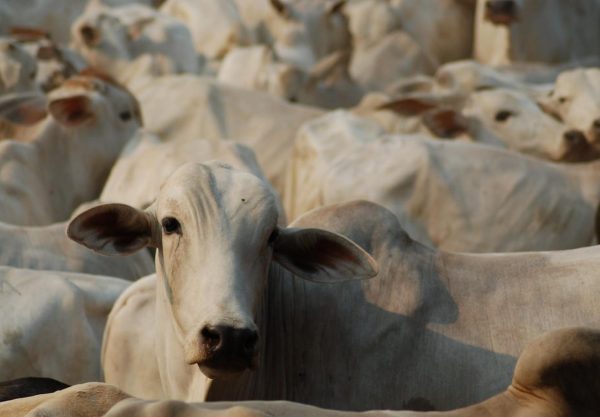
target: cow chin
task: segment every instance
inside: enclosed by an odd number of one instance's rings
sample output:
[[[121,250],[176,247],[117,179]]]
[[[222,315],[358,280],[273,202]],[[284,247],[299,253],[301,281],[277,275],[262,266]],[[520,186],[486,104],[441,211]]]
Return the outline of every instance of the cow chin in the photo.
[[[512,14],[496,13],[490,12],[486,12],[485,19],[495,25],[504,26],[509,26],[514,23],[518,21],[517,17]]]
[[[256,369],[257,356],[254,356],[248,360],[228,361],[228,364],[217,363],[221,361],[207,360],[199,362],[197,364],[201,372],[207,377],[211,379],[226,380],[236,379],[241,376],[242,373],[247,370],[252,370]]]

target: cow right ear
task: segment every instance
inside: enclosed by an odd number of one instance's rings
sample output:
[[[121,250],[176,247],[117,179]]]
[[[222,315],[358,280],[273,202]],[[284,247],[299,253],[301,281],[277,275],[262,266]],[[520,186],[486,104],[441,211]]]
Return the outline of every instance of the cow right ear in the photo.
[[[95,251],[107,255],[127,255],[146,247],[158,247],[159,239],[155,235],[153,225],[155,221],[154,217],[149,213],[124,204],[105,204],[91,208],[83,212],[70,221],[67,228],[67,236],[74,241]]]
[[[48,111],[57,122],[62,125],[68,127],[77,127],[94,119],[94,115],[92,105],[90,98],[83,94],[79,94],[71,96],[51,99],[48,107]]]

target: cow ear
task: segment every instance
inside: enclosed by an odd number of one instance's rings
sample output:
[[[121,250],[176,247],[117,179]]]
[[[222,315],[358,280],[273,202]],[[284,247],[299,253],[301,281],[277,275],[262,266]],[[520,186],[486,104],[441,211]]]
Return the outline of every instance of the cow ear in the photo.
[[[378,106],[377,110],[389,110],[402,116],[415,116],[437,107],[437,104],[422,98],[410,97],[403,97],[405,98],[396,99]]]
[[[328,283],[370,278],[377,274],[377,263],[369,254],[352,241],[341,235],[319,229],[300,229],[289,228],[280,230],[276,238],[272,244],[274,260],[294,274],[309,281]]]
[[[289,6],[284,3],[283,1],[279,0],[269,0],[271,6],[275,11],[277,14],[284,18],[289,19],[291,16],[290,9],[289,11]]]
[[[70,221],[67,228],[67,234],[69,238],[97,252],[107,255],[127,255],[148,246],[157,247],[157,239],[153,232],[154,217],[150,213],[122,204],[105,204],[91,208],[83,212]]]
[[[346,4],[348,0],[338,0],[337,2],[331,3],[327,6],[326,13],[327,16],[331,16],[337,13],[340,13]]]
[[[455,138],[461,134],[469,132],[469,127],[467,119],[460,113],[452,109],[435,109],[424,114],[422,119],[423,123],[431,132],[434,135],[441,138]]]
[[[77,127],[93,119],[94,115],[90,98],[82,94],[67,97],[52,99],[48,105],[49,112],[56,121],[62,125],[68,127]]]
[[[43,95],[35,93],[17,93],[13,94],[7,94],[0,99],[0,118],[16,125],[32,125],[45,118],[47,114],[46,107],[46,99]]]

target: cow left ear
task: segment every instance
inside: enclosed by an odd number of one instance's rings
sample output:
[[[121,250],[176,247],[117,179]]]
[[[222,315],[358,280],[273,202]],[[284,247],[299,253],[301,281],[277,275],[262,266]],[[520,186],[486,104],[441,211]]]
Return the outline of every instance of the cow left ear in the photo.
[[[148,212],[137,209],[124,204],[104,204],[89,209],[78,215],[68,224],[67,234],[70,239],[97,252],[107,255],[125,255],[133,253],[145,247],[158,247],[158,239],[154,224],[154,216]]]
[[[94,115],[92,105],[90,98],[83,94],[66,97],[53,99],[50,100],[48,108],[49,112],[56,121],[62,125],[68,127],[76,127],[93,119]]]
[[[280,230],[278,236],[272,244],[274,260],[294,274],[309,281],[328,283],[341,282],[359,279],[365,279],[373,277],[377,274],[377,263],[370,255],[356,244],[342,235],[319,229],[301,229],[288,228]]]

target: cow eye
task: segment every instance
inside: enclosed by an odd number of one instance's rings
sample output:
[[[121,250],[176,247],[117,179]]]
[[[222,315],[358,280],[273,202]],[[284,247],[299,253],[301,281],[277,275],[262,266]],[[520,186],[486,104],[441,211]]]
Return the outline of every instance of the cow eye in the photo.
[[[161,222],[163,230],[165,234],[169,235],[174,233],[181,234],[181,227],[179,221],[173,217],[164,217]]]
[[[568,100],[567,97],[559,97],[558,99],[559,103],[563,104],[564,103]]]
[[[132,117],[132,113],[128,111],[124,111],[119,114],[120,119],[124,121],[129,121]]]
[[[495,120],[499,122],[503,122],[505,121],[512,116],[513,116],[513,113],[510,111],[506,110],[502,110],[498,112],[497,112],[495,116]]]
[[[275,228],[268,238],[268,244],[271,245],[272,245],[279,235],[279,231],[278,228]]]

